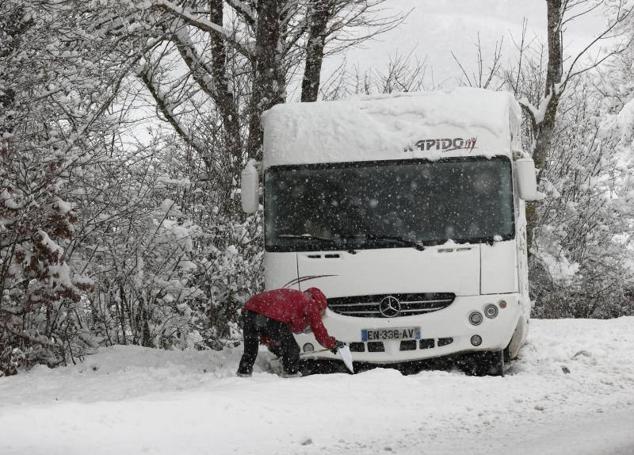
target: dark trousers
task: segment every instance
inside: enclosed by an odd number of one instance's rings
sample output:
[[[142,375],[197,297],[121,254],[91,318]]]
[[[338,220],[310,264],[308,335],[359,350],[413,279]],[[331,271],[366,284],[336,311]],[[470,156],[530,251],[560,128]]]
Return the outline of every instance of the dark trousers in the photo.
[[[244,352],[239,365],[238,374],[250,374],[257,356],[261,336],[267,338],[271,343],[269,347],[274,354],[282,358],[283,369],[286,374],[294,374],[298,372],[299,368],[299,359],[300,349],[296,341],[288,324],[270,319],[265,316],[247,310],[243,312],[242,318],[243,324]]]

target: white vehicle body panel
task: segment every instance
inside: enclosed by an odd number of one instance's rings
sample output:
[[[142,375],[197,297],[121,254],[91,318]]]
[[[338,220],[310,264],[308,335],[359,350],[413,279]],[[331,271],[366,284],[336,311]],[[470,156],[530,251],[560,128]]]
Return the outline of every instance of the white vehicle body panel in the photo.
[[[313,286],[319,287],[331,299],[430,293],[451,293],[456,297],[448,307],[428,313],[395,317],[357,317],[327,310],[324,322],[330,334],[345,342],[364,344],[362,331],[368,329],[416,327],[422,340],[434,340],[432,347],[403,350],[400,341],[384,340],[382,352],[370,352],[365,344],[362,352],[351,352],[355,361],[387,363],[422,359],[475,350],[501,350],[509,346],[514,333],[513,349],[517,349],[526,336],[530,305],[528,293],[524,204],[513,190],[514,235],[509,239],[475,243],[455,243],[449,240],[444,243],[426,246],[423,250],[403,246],[385,248],[276,251],[265,251],[265,285],[267,289],[285,287],[303,290]],[[400,160],[425,160],[429,162],[447,158],[477,158],[506,157],[511,161],[513,151],[520,151],[519,132],[521,113],[517,103],[510,94],[476,89],[458,89],[451,93],[411,94],[356,99],[343,102],[304,103],[279,105],[266,112],[263,119],[264,133],[263,169],[265,174],[270,167]],[[472,311],[483,312],[487,304],[494,304],[500,313],[494,318],[484,318],[480,325],[473,326],[467,318]],[[296,335],[300,348],[309,343],[317,348],[317,343],[311,333]],[[476,334],[483,338],[482,344],[476,347],[469,340]],[[327,351],[314,357],[336,358]]]
[[[492,245],[482,244],[480,249],[481,257],[481,294],[493,294],[514,292],[518,292],[518,288],[517,245],[515,240],[509,241],[497,242]]]
[[[447,249],[439,246],[426,248],[423,252],[410,248],[390,248],[374,250],[358,250],[354,255],[347,252],[298,253],[298,265],[299,277],[314,278],[301,282],[300,286],[304,289],[313,286],[328,290],[328,297],[336,297],[390,293],[415,293],[424,290],[431,292],[451,292],[462,296],[479,294],[479,274],[480,262],[479,245],[456,245],[452,252],[442,251]]]

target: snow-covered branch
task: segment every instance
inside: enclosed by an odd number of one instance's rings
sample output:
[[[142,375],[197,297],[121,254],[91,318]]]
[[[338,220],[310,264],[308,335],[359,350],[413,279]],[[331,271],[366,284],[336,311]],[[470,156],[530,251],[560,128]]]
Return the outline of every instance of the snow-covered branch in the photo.
[[[191,25],[195,26],[200,29],[209,32],[218,33],[227,37],[229,35],[222,25],[216,24],[209,21],[196,15],[188,8],[180,7],[173,3],[167,0],[155,0],[154,5],[163,9],[181,18]]]
[[[585,68],[575,71],[575,67],[583,56],[599,42],[610,37],[610,34],[628,19],[633,13],[632,7],[625,9],[619,6],[614,21],[610,24],[599,34],[584,47],[574,58],[562,82],[564,87],[574,77],[596,67],[611,57],[625,51],[631,44],[633,38],[631,35],[628,41],[605,55],[593,64]]]
[[[235,10],[242,15],[245,19],[250,25],[255,25],[257,18],[257,13],[251,6],[244,2],[239,0],[227,0],[227,3]]]
[[[174,35],[172,39],[176,46],[183,60],[188,66],[193,77],[203,91],[213,98],[217,97],[215,85],[212,76],[212,70],[207,63],[202,60],[190,38],[188,31],[184,28],[180,28]]]
[[[183,20],[189,25],[193,26],[201,30],[211,34],[215,33],[220,35],[230,43],[242,54],[246,57],[251,58],[253,53],[245,46],[238,42],[232,34],[221,25],[212,22],[195,14],[189,8],[180,7],[173,3],[167,0],[153,0],[153,6],[164,10]]]
[[[540,103],[539,107],[534,106],[526,97],[522,97],[522,98],[518,100],[521,106],[529,113],[534,124],[537,127],[543,123],[547,110],[553,94],[549,92],[549,95],[543,98]]]
[[[153,76],[152,72],[148,66],[144,66],[138,70],[137,74],[143,82],[155,101],[160,112],[183,140],[200,154],[204,155],[205,147],[197,141],[197,140],[178,120],[177,115],[174,110],[174,106],[170,103],[165,94],[161,92]]]

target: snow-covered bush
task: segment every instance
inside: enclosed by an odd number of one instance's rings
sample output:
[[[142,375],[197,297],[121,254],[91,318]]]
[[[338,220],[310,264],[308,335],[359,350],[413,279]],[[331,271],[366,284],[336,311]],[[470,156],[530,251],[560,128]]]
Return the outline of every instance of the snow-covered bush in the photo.
[[[91,329],[103,344],[140,344],[146,346],[166,348],[196,348],[217,347],[236,334],[231,332],[238,315],[238,310],[249,295],[259,289],[261,261],[260,220],[227,213],[226,208],[232,205],[226,201],[220,207],[218,203],[228,192],[218,182],[200,178],[198,158],[176,140],[159,136],[150,146],[139,147],[136,151],[112,150],[110,159],[101,161],[97,170],[82,177],[84,188],[76,194],[76,204],[82,208],[79,218],[85,237],[75,250],[74,265],[85,270],[96,282],[95,292],[86,295],[91,309],[89,321]],[[95,197],[89,190],[97,184],[102,188],[101,197]]]
[[[76,234],[77,212],[68,199],[71,179],[93,157],[92,138],[106,126],[99,119],[110,103],[112,91],[107,88],[117,74],[117,69],[96,65],[88,58],[90,51],[77,33],[79,15],[74,15],[72,2],[25,2],[9,0],[0,3],[0,374],[12,374],[18,366],[40,361],[55,365],[82,354],[82,348],[90,344],[80,312],[81,295],[92,287],[90,280],[74,272],[68,261],[68,247]]]
[[[218,219],[219,223],[206,233],[201,242],[199,263],[203,272],[198,277],[199,286],[204,289],[207,300],[207,318],[202,319],[202,332],[207,340],[215,340],[216,346],[219,339],[235,339],[239,311],[249,296],[262,289],[262,247],[261,216],[254,216],[242,221],[236,218]]]
[[[553,141],[553,152],[542,180],[543,191],[549,196],[539,209],[540,220],[534,235],[532,251],[532,287],[536,300],[535,315],[542,317],[613,317],[634,313],[634,308],[625,296],[634,281],[630,262],[632,257],[631,240],[633,198],[631,175],[631,152],[625,152],[623,130],[613,117],[613,107],[603,94],[595,89],[596,79],[588,78],[577,83],[562,100],[562,107]]]

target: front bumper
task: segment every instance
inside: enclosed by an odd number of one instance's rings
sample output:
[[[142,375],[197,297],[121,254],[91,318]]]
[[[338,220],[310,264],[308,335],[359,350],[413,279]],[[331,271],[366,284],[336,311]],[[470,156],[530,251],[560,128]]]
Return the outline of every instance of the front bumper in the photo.
[[[444,356],[467,351],[491,351],[504,349],[509,343],[520,318],[524,313],[521,307],[519,294],[497,294],[495,295],[458,296],[449,307],[435,312],[421,315],[390,318],[365,318],[340,315],[328,310],[323,320],[328,332],[338,340],[345,342],[362,352],[352,351],[353,361],[382,364],[412,361]],[[422,342],[404,343],[398,340],[383,340],[382,352],[377,344],[370,346],[360,338],[363,329],[401,328],[404,327],[419,328]],[[310,354],[304,351],[304,346],[309,343],[319,350],[319,345],[311,333],[295,334],[304,358],[325,359],[336,359],[337,357],[328,351]],[[484,316],[482,323],[476,326],[469,323],[468,315],[474,311],[478,311],[484,315],[484,307],[488,304],[495,304],[499,311],[497,317],[491,319]],[[477,347],[472,345],[471,340],[472,335],[479,335],[483,342]],[[507,303],[503,309],[500,304],[501,300]]]

